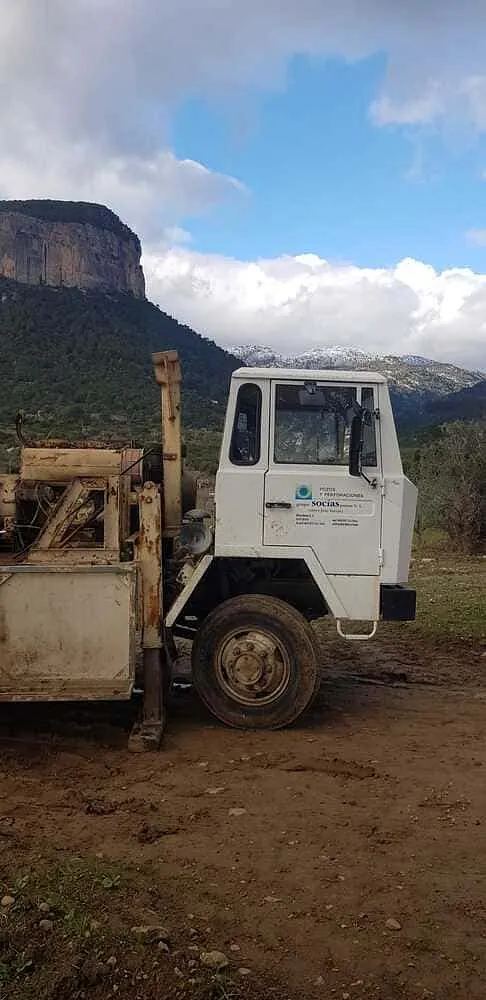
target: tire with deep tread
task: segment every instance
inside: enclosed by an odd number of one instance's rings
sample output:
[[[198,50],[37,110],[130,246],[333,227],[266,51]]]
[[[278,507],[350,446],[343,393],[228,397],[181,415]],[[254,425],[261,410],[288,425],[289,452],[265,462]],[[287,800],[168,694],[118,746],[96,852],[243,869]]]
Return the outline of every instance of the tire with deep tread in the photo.
[[[320,687],[319,650],[312,628],[297,610],[282,600],[262,595],[245,595],[232,598],[219,605],[204,621],[195,638],[192,651],[192,673],[194,686],[204,704],[220,721],[235,728],[254,729],[278,729],[291,725],[310,707]],[[291,672],[284,689],[271,704],[262,706],[246,706],[230,696],[220,683],[215,665],[218,648],[228,634],[237,630],[257,630],[277,637],[285,649]]]

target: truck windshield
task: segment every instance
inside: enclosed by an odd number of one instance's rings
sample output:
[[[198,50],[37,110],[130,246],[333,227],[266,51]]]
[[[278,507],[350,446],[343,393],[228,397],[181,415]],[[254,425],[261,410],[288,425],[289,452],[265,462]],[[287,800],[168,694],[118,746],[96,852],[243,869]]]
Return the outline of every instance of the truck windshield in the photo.
[[[280,464],[320,465],[324,464],[347,465],[349,456],[349,437],[351,423],[357,398],[356,387],[337,387],[313,383],[296,385],[277,385],[276,390],[275,435],[274,460]]]

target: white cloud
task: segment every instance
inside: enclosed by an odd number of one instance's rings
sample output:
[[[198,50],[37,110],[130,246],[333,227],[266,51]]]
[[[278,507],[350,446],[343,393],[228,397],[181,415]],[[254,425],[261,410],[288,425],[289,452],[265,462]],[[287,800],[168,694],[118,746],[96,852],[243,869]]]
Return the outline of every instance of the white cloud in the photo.
[[[175,225],[167,227],[164,234],[165,240],[169,245],[186,245],[191,243],[192,239],[190,232],[179,226]]]
[[[245,189],[237,179],[212,171],[194,160],[178,160],[171,151],[165,150],[143,157],[136,154],[114,155],[104,158],[96,147],[87,142],[65,147],[60,144],[45,141],[43,147],[39,147],[35,135],[25,139],[26,158],[20,160],[9,152],[0,157],[0,198],[44,197],[101,202],[112,208],[153,247],[189,241],[190,235],[179,224],[180,218],[200,216],[228,198],[241,195]]]
[[[481,246],[486,246],[486,229],[472,229],[466,232],[466,239],[471,243]]]
[[[388,354],[420,354],[486,371],[486,275],[459,268],[438,272],[431,266],[412,259],[404,259],[393,269],[373,269],[333,263],[312,255],[246,262],[177,249],[161,255],[146,255],[144,263],[150,296],[164,309],[224,346],[253,343],[272,347],[285,353],[296,353],[319,346],[342,345]]]
[[[445,113],[446,103],[439,87],[430,84],[425,92],[415,97],[400,101],[385,94],[372,103],[370,110],[372,119],[377,125],[384,126],[393,124],[408,125],[414,125],[429,124]]]

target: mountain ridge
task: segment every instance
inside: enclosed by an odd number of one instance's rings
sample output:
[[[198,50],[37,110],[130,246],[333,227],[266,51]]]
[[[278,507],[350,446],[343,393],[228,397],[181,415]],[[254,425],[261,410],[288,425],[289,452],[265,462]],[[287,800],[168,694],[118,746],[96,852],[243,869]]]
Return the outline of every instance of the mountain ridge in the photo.
[[[471,387],[457,391],[442,398],[435,400],[428,404],[427,409],[432,422],[449,422],[455,420],[486,420],[486,378]]]
[[[485,380],[485,373],[470,371],[459,366],[413,355],[404,356],[382,355],[357,349],[334,346],[319,348],[293,355],[285,355],[264,346],[252,344],[232,348],[232,352],[245,364],[260,367],[284,367],[314,369],[349,369],[374,370],[386,376],[390,386],[390,393],[397,421],[401,426],[432,421],[432,411],[428,409],[435,402],[461,391],[466,391]]]

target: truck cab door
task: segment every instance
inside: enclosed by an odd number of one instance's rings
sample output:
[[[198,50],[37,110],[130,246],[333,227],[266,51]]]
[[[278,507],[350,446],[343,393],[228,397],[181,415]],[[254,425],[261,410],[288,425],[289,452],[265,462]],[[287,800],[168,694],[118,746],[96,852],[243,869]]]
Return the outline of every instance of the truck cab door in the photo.
[[[270,406],[270,385],[268,380],[253,380],[235,379],[231,388],[216,484],[215,554],[223,556],[261,556],[263,538],[264,479],[268,464],[268,453]]]
[[[379,432],[375,412],[378,406],[378,386],[359,386],[348,383],[281,381],[272,381],[271,398],[269,463],[265,478],[264,503],[264,547],[293,547],[296,555],[308,549],[312,550],[326,574],[376,576],[380,573],[382,484]],[[367,478],[351,476],[349,470],[349,445],[351,422],[358,403],[373,414],[366,426],[363,453],[363,472]]]

